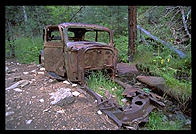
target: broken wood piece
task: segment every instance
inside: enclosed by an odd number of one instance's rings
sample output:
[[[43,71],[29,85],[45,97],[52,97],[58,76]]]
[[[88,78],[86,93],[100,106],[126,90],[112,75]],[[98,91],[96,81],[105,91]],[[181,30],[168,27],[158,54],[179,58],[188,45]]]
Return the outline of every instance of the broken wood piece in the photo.
[[[181,51],[173,47],[173,45],[169,43],[164,41],[153,35],[148,31],[142,28],[141,26],[137,25],[137,29],[141,30],[141,31],[153,39],[164,45],[170,49],[172,50],[179,55],[180,58],[185,58],[186,56],[186,54],[185,54]]]

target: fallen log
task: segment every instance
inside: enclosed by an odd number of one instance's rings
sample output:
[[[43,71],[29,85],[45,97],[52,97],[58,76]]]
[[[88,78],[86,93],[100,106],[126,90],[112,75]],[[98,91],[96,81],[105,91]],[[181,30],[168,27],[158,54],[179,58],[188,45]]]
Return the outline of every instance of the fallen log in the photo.
[[[169,43],[165,41],[160,39],[157,37],[153,35],[148,31],[142,28],[141,26],[137,25],[137,29],[141,30],[141,31],[153,39],[164,45],[178,54],[180,58],[185,58],[186,56],[186,54],[185,54],[181,51],[173,47],[172,44]]]

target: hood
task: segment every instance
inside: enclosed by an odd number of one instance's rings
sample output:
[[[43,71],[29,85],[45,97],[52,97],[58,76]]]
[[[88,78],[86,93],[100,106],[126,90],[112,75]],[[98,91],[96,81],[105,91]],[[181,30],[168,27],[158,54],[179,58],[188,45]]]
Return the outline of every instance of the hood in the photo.
[[[111,48],[113,47],[105,43],[101,42],[93,42],[83,41],[79,41],[77,42],[68,42],[67,44],[68,50],[73,50],[71,51],[83,49],[90,47],[102,47]]]

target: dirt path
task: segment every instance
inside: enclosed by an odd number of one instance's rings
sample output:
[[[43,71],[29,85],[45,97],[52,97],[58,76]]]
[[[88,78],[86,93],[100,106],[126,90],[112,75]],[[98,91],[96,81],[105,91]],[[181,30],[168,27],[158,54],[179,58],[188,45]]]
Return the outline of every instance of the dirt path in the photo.
[[[108,117],[103,114],[98,114],[95,100],[84,91],[77,85],[76,87],[72,87],[72,84],[66,84],[49,78],[46,72],[42,70],[40,70],[41,66],[34,64],[20,64],[15,61],[11,60],[11,61],[7,60],[6,65],[8,68],[8,72],[6,72],[6,88],[22,80],[27,80],[28,84],[23,87],[16,88],[10,89],[5,91],[6,103],[5,102],[6,126],[6,130],[15,129],[28,129],[61,130],[66,130],[85,129],[90,130],[114,130],[118,128]],[[77,90],[80,94],[79,96],[75,97],[75,101],[73,103],[61,106],[49,104],[54,100],[49,98],[51,97],[50,93],[55,92],[60,88],[70,88],[72,92]],[[41,73],[38,72],[45,72]]]

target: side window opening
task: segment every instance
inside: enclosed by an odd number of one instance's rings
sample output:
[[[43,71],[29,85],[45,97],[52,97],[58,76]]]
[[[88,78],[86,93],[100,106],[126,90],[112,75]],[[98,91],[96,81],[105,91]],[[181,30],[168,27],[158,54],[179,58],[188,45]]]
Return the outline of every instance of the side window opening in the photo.
[[[57,28],[53,28],[47,29],[47,41],[50,42],[50,41],[55,42],[61,42],[61,37],[58,27]]]

